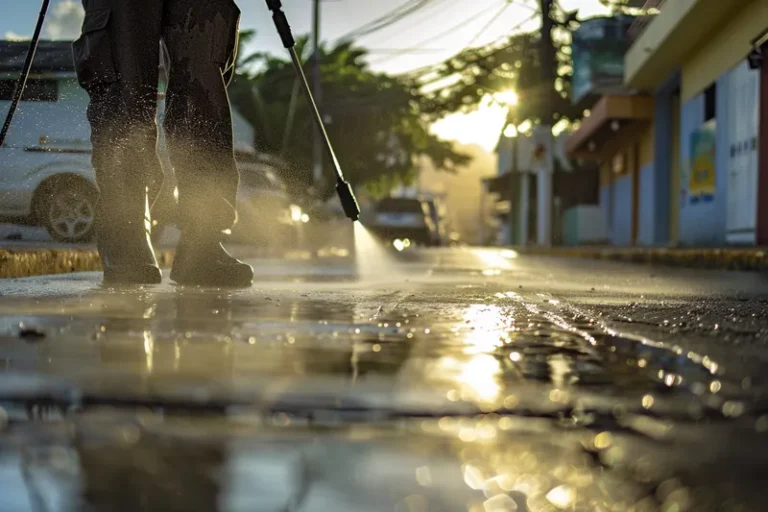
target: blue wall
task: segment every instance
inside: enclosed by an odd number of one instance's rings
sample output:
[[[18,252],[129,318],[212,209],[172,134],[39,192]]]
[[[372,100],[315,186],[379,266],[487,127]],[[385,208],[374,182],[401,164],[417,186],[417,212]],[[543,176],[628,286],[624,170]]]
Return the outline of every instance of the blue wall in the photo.
[[[657,208],[657,198],[655,192],[655,181],[657,177],[654,172],[654,168],[653,164],[648,164],[640,169],[639,184],[639,203],[638,236],[637,245],[656,245],[655,233],[657,228],[656,223],[660,213]]]
[[[611,240],[613,245],[622,246],[629,246],[632,242],[632,215],[633,211],[632,190],[632,176],[628,175],[615,180],[613,184],[613,199],[614,203],[613,212],[613,216],[611,222]]]
[[[672,193],[678,193],[677,185],[671,186],[672,177],[673,123],[674,94],[680,87],[680,73],[675,73],[660,86],[655,93],[654,102],[654,172],[651,181],[654,209],[652,223],[653,227],[649,243],[655,245],[662,245],[668,243],[670,239],[670,206]],[[641,234],[643,231],[644,214],[641,218]]]
[[[727,124],[728,90],[727,75],[718,79],[716,115],[717,122],[716,139],[716,181],[714,197],[711,201],[691,204],[687,178],[690,168],[691,134],[704,123],[704,93],[699,94],[682,104],[681,121],[681,186],[685,193],[681,198],[680,211],[680,244],[691,246],[710,246],[725,244],[727,195],[728,143]]]
[[[609,235],[612,231],[611,203],[612,199],[612,187],[609,183],[609,185],[601,185],[600,192],[599,203],[604,213],[604,218],[606,219],[606,223]]]

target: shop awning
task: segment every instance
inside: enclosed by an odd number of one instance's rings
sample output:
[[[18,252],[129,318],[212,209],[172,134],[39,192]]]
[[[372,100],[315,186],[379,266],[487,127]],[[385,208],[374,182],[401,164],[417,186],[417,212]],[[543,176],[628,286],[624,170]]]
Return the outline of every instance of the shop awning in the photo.
[[[579,129],[570,136],[566,143],[566,151],[569,157],[576,157],[587,158],[595,156],[594,151],[598,147],[614,133],[631,124],[650,122],[653,118],[654,112],[654,101],[650,95],[612,95],[602,97],[594,106],[589,117],[584,119]]]

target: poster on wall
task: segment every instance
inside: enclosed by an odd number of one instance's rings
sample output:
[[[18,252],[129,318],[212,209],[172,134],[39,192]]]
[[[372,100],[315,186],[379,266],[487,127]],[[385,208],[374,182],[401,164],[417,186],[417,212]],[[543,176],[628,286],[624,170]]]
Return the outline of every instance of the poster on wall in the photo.
[[[691,204],[702,202],[713,201],[715,192],[716,161],[715,157],[716,145],[716,119],[711,119],[691,134],[691,150],[689,162],[688,195]]]

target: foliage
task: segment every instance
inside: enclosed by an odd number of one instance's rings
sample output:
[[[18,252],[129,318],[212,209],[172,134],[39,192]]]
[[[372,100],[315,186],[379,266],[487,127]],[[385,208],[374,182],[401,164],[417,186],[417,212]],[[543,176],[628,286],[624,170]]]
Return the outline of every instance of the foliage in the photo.
[[[437,117],[454,110],[467,111],[477,108],[485,98],[506,90],[515,90],[519,97],[519,104],[510,110],[510,121],[519,125],[529,120],[530,125],[545,121],[551,106],[554,120],[571,121],[580,118],[580,111],[571,104],[570,98],[572,67],[570,43],[571,39],[571,29],[577,25],[575,13],[566,13],[555,4],[551,15],[554,23],[552,57],[547,64],[542,64],[541,53],[542,36],[539,30],[514,34],[497,43],[484,47],[467,49],[447,60],[427,70],[422,70],[413,80],[429,88],[434,84],[440,85],[429,93],[425,109],[430,115]],[[545,76],[554,76],[553,81],[545,80]]]
[[[321,48],[321,69],[323,80],[322,112],[326,119],[327,129],[345,176],[354,185],[366,185],[408,183],[415,174],[414,160],[419,156],[426,155],[439,167],[450,171],[468,161],[469,157],[454,150],[450,143],[438,139],[428,131],[429,126],[420,109],[423,99],[407,80],[370,71],[365,64],[366,51],[347,41],[330,49]],[[231,101],[254,126],[257,133],[256,145],[262,151],[283,156],[293,170],[284,178],[294,190],[306,190],[312,182],[311,173],[313,120],[290,59],[257,53],[240,56],[238,72],[230,88]],[[333,187],[332,162],[326,157],[324,165],[326,188],[321,193],[329,196]],[[305,36],[297,41],[296,54],[304,56],[308,41]],[[243,32],[241,42],[246,43],[253,38],[253,32]],[[311,62],[305,62],[305,72],[309,76]]]

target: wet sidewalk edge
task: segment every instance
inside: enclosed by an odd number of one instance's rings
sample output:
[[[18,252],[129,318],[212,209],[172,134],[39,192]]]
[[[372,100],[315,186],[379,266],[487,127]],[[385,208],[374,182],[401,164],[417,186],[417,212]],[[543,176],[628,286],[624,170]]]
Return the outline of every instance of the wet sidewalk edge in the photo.
[[[14,248],[0,249],[0,279],[20,278],[81,272],[101,271],[102,267],[98,252],[93,248],[84,247],[76,248],[53,247],[55,248]],[[344,255],[326,251],[313,254],[307,251],[299,251],[277,254],[267,254],[256,248],[240,246],[227,246],[231,253],[237,257],[243,259],[268,257],[272,256],[287,260],[297,260],[338,258]],[[171,267],[175,253],[174,249],[166,248],[156,250],[156,255],[161,268],[167,269]]]
[[[514,248],[522,254],[624,262],[678,267],[729,270],[752,271],[768,271],[768,248],[617,248],[595,247],[554,247],[550,248],[536,247]]]

